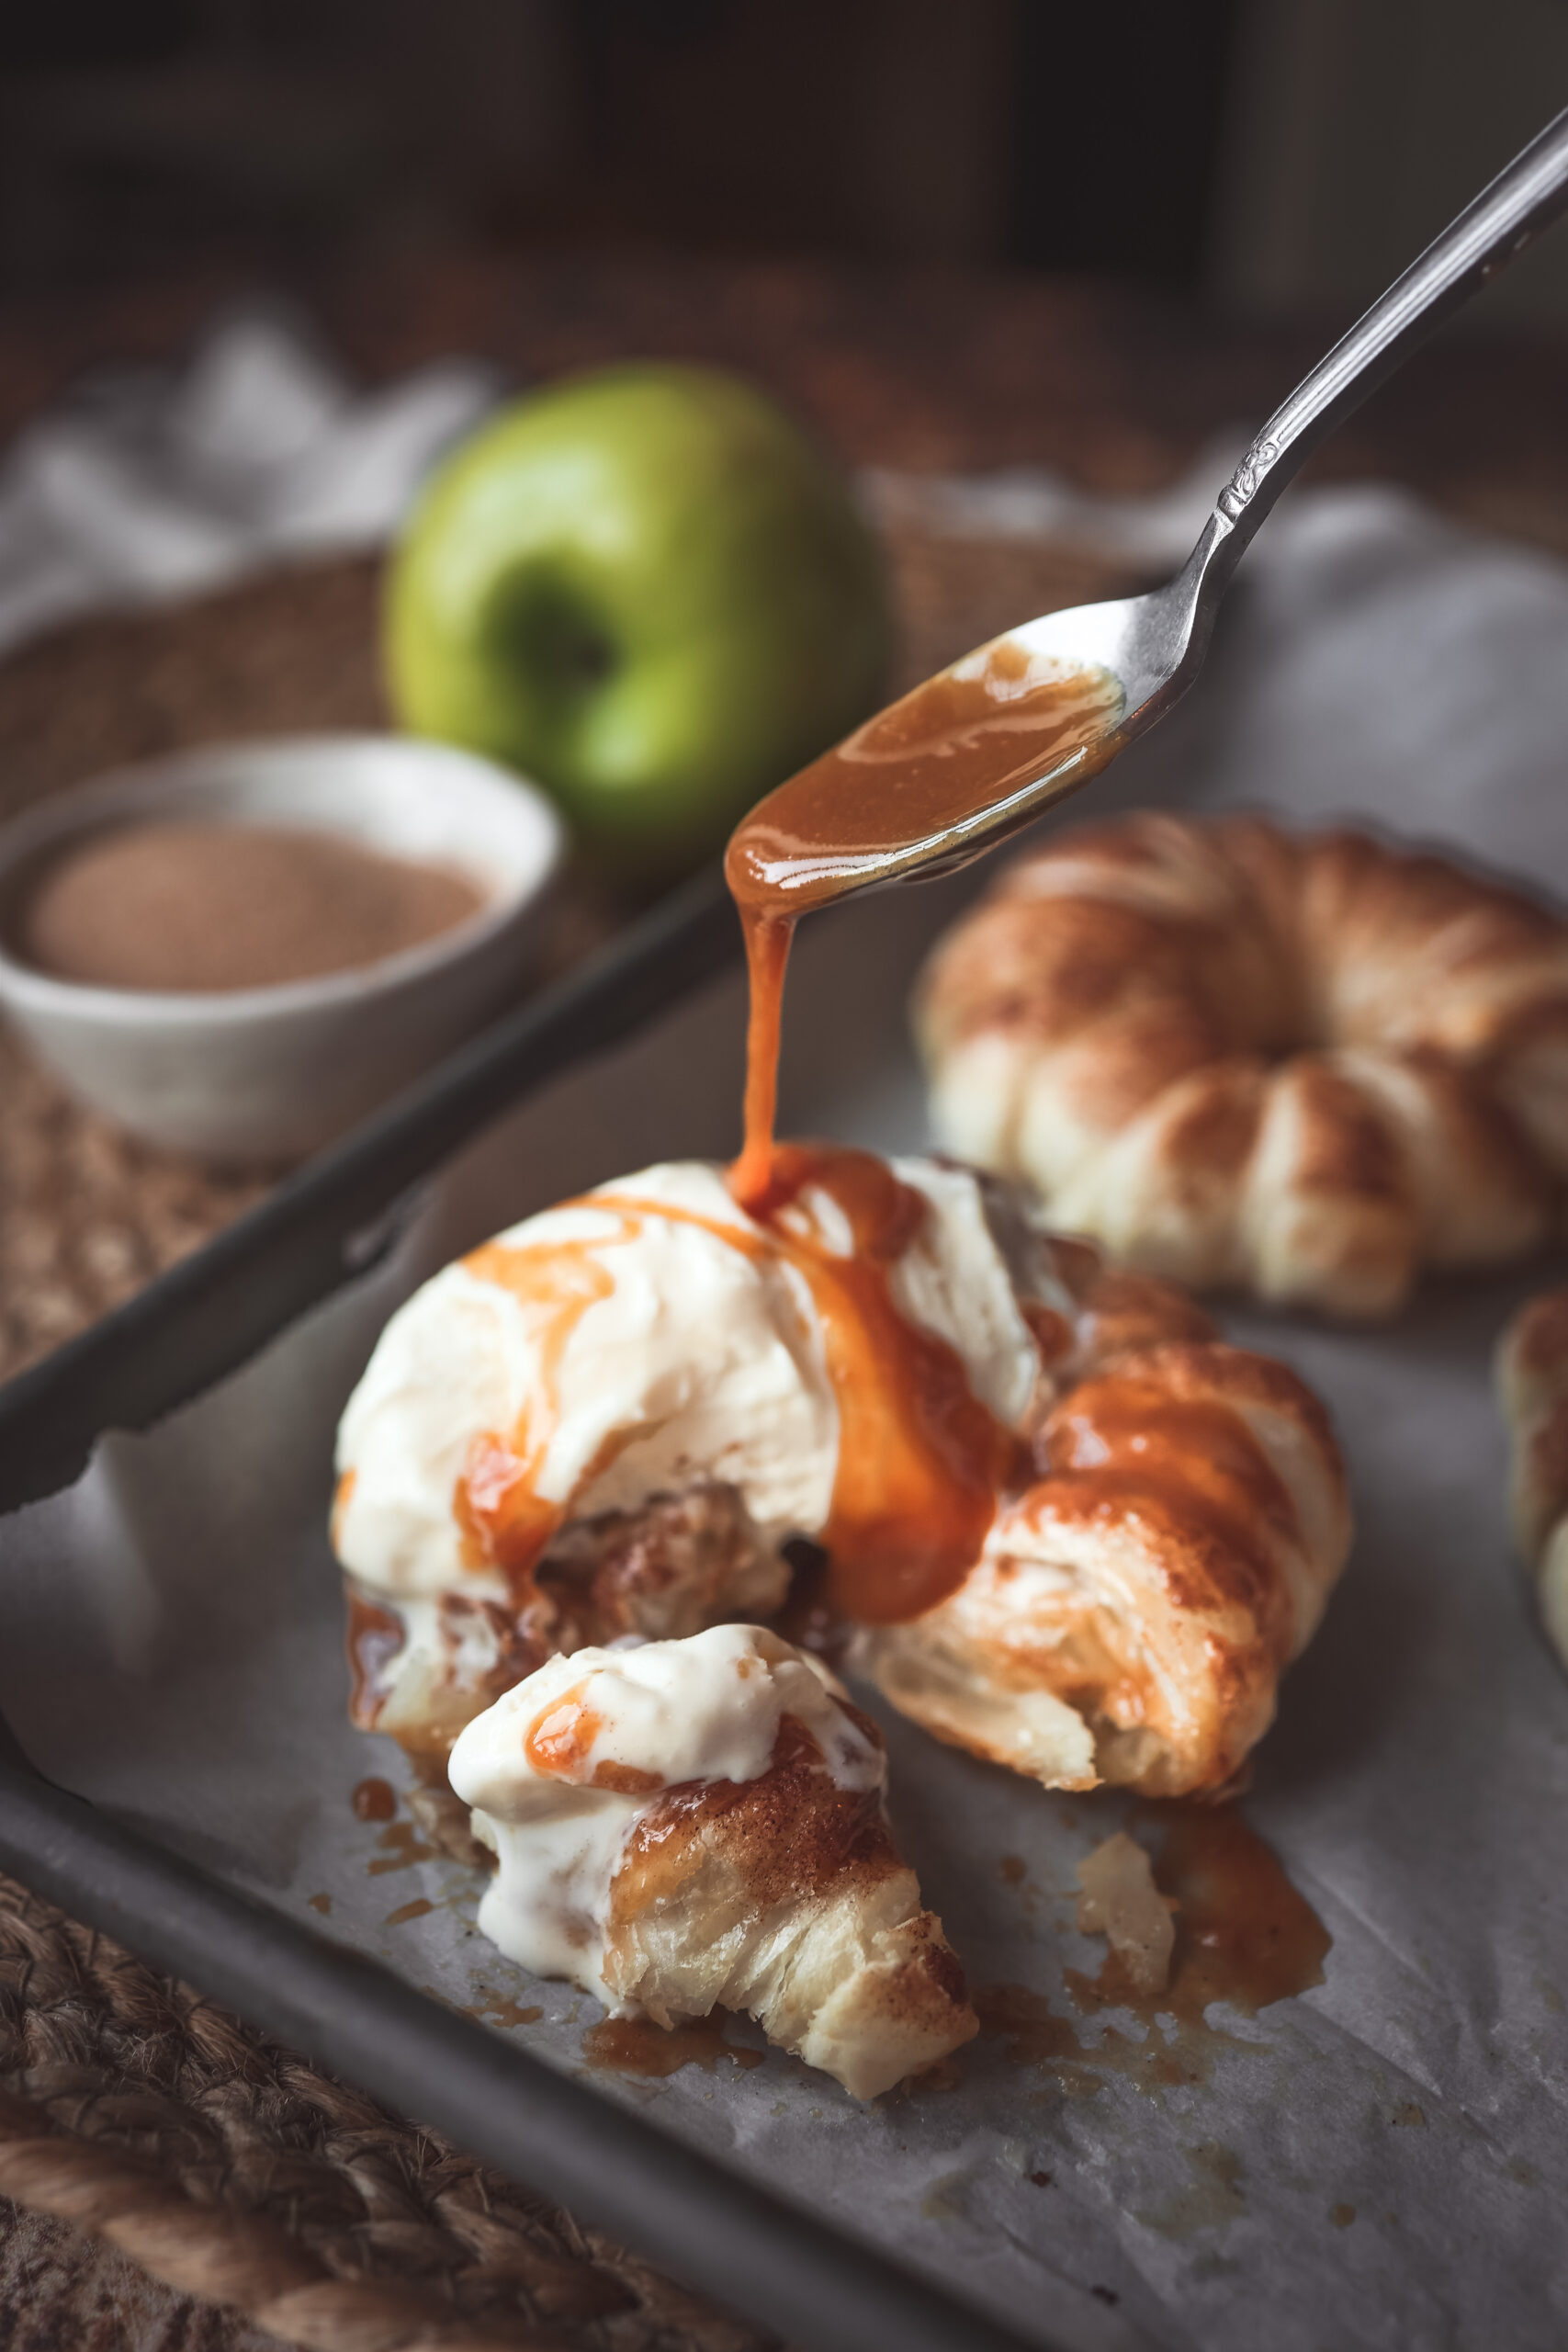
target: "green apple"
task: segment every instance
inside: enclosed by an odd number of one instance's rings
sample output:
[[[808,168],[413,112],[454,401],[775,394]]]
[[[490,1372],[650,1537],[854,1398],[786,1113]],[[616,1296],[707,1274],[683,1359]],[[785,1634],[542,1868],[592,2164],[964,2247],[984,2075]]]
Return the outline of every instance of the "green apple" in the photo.
[[[852,729],[881,698],[890,642],[889,605],[878,548],[840,480],[791,420],[745,382],[696,366],[632,364],[559,382],[503,409],[442,463],[418,502],[391,564],[386,607],[386,656],[393,705],[404,727],[484,752],[526,774],[554,795],[586,847],[621,871],[657,880],[716,847],[756,798]]]

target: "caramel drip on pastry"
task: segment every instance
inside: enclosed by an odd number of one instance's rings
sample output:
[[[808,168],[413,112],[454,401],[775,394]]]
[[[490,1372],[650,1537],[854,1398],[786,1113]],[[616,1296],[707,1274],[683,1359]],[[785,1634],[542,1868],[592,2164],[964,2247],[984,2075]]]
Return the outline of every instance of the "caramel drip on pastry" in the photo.
[[[547,1707],[528,1730],[524,1745],[527,1760],[541,1776],[633,1795],[652,1792],[663,1785],[659,1773],[604,1758],[589,1770],[592,1749],[604,1727],[604,1717],[584,1699],[585,1685],[581,1683]]]
[[[529,1763],[542,1775],[575,1782],[585,1781],[588,1755],[604,1726],[603,1717],[585,1702],[585,1685],[581,1683],[550,1704],[536,1720],[525,1736],[524,1750]]]
[[[557,1374],[566,1346],[586,1310],[614,1291],[614,1274],[596,1257],[600,1250],[633,1238],[639,1226],[623,1216],[621,1232],[585,1240],[512,1246],[499,1240],[486,1243],[461,1261],[476,1279],[507,1290],[522,1305],[538,1345],[540,1385],[510,1433],[482,1432],[474,1438],[455,1493],[455,1512],[463,1532],[467,1565],[500,1566],[518,1585],[525,1585],[551,1537],[567,1516],[568,1506],[538,1497],[535,1484],[558,1421]]]
[[[1260,1521],[1292,1542],[1301,1540],[1295,1510],[1283,1484],[1239,1415],[1227,1401],[1174,1397],[1163,1384],[1129,1369],[1082,1383],[1055,1412],[1042,1438],[1051,1472],[1096,1470],[1109,1483],[1120,1475],[1144,1490],[1158,1492],[1194,1521],[1246,1555],[1257,1555]]]
[[[821,1749],[806,1726],[788,1714],[782,1716],[769,1769],[751,1781],[693,1781],[667,1790],[633,1824],[612,1886],[611,1932],[630,1919],[677,1901],[686,1883],[717,1854],[737,1863],[758,1909],[817,1896],[847,1870],[870,1882],[899,1867],[878,1788],[843,1790],[824,1769]]]
[[[829,1520],[819,1539],[829,1556],[832,1597],[845,1614],[863,1623],[897,1623],[919,1615],[955,1589],[977,1557],[994,1514],[998,1492],[1015,1466],[1016,1442],[974,1395],[963,1362],[949,1342],[902,1316],[890,1293],[889,1272],[917,1236],[928,1210],[924,1197],[874,1155],[840,1148],[787,1144],[773,1150],[770,1193],[752,1212],[811,1289],[840,1415],[840,1446]],[[785,1220],[792,1204],[809,1188],[824,1192],[841,1211],[852,1237],[851,1254],[840,1256]]]
[[[1017,1467],[1017,1442],[972,1392],[962,1359],[949,1342],[902,1315],[890,1293],[890,1272],[917,1238],[928,1212],[925,1198],[874,1155],[831,1146],[787,1145],[772,1151],[768,1195],[752,1207],[753,1225],[732,1225],[682,1207],[613,1194],[591,1195],[575,1204],[619,1217],[622,1229],[607,1237],[518,1248],[491,1242],[463,1261],[478,1278],[503,1285],[540,1317],[541,1391],[508,1437],[487,1433],[473,1441],[455,1505],[477,1564],[498,1565],[517,1580],[529,1577],[572,1504],[542,1499],[534,1486],[556,1424],[555,1376],[571,1333],[590,1305],[609,1294],[615,1278],[593,1254],[634,1238],[648,1219],[695,1226],[750,1256],[786,1261],[806,1283],[817,1312],[840,1426],[830,1518],[818,1538],[831,1558],[834,1604],[864,1623],[898,1622],[921,1613],[955,1589],[978,1555],[1002,1486]],[[850,1227],[851,1250],[842,1256],[813,1235],[797,1205],[810,1189],[828,1195]]]

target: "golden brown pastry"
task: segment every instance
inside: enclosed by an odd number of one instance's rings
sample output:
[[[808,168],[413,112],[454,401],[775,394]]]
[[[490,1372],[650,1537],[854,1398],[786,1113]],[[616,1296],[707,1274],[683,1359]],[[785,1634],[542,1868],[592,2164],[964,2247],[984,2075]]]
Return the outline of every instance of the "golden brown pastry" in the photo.
[[[763,1222],[737,1206],[717,1167],[664,1162],[532,1216],[435,1275],[389,1321],[342,1419],[332,1539],[349,1582],[355,1723],[397,1736],[436,1784],[461,1726],[552,1655],[624,1637],[679,1638],[721,1620],[767,1618],[782,1605],[791,1575],[785,1549],[805,1539],[889,1597],[893,1614],[953,1588],[979,1551],[998,1484],[1038,1419],[1040,1357],[1021,1301],[1030,1292],[1030,1239],[986,1179],[934,1162],[800,1146],[784,1150],[800,1180]]]
[[[1294,837],[1255,817],[1201,822],[1146,812],[1056,839],[1020,859],[937,946],[917,991],[916,1020],[940,1135],[963,1158],[1032,1183],[1055,1223],[1095,1235],[1123,1262],[1201,1287],[1230,1283],[1345,1317],[1379,1317],[1399,1306],[1419,1269],[1495,1266],[1528,1254],[1547,1238],[1568,1167],[1568,924],[1533,901],[1433,855],[1404,852],[1351,831]]]
[[[1561,1658],[1568,1666],[1568,1286],[1538,1295],[1517,1313],[1504,1333],[1496,1356],[1497,1388],[1511,1446],[1510,1506],[1517,1544],[1536,1578],[1543,1624]]]
[[[805,1542],[825,1564],[828,1604],[867,1632],[878,1678],[896,1704],[943,1735],[1064,1786],[1108,1779],[1163,1792],[1220,1784],[1270,1719],[1277,1672],[1307,1637],[1343,1555],[1346,1524],[1337,1457],[1319,1408],[1281,1367],[1218,1345],[1202,1312],[1159,1278],[1105,1269],[1096,1246],[1041,1236],[1002,1187],[958,1168],[812,1148],[807,1183],[765,1227],[734,1207],[715,1169],[671,1163],[542,1214],[437,1276],[392,1319],[343,1419],[334,1543],[351,1579],[357,1723],[399,1736],[437,1790],[458,1732],[550,1657],[623,1638],[682,1639],[720,1620],[773,1615],[784,1600],[788,1550]]]
[[[866,2099],[963,2045],[978,2030],[958,1963],[892,1842],[884,1810],[886,1757],[881,1736],[820,1663],[762,1628],[730,1624],[683,1639],[555,1658],[467,1726],[451,1752],[450,1778],[499,1866],[479,1912],[480,1928],[512,1957],[540,1974],[568,1976],[620,2017],[647,2016],[663,2027],[723,2007],[754,2015],[769,2036]]]
[[[1055,1787],[1088,1788],[1105,1781],[1164,1797],[1224,1788],[1274,1716],[1278,1676],[1311,1637],[1348,1550],[1350,1522],[1341,1461],[1322,1405],[1283,1364],[1221,1343],[1191,1303],[1153,1278],[1099,1272],[1093,1250],[1056,1243],[1052,1255],[1078,1298],[1076,1317],[1052,1333],[1059,1396],[1036,1441],[1038,1480],[999,1509],[977,1565],[953,1598],[908,1623],[862,1634],[854,1659],[900,1711],[942,1739]]]

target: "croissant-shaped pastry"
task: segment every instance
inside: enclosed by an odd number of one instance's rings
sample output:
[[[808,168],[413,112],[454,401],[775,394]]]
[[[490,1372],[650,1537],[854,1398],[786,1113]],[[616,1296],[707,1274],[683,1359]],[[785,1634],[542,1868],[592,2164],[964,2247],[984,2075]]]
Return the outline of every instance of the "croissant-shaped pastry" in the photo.
[[[1059,1396],[1035,1442],[1041,1476],[999,1510],[976,1568],[949,1600],[909,1623],[861,1634],[852,1657],[900,1711],[941,1738],[1055,1787],[1089,1788],[1104,1781],[1161,1797],[1223,1789],[1273,1718],[1279,1674],[1312,1635],[1348,1549],[1350,1525],[1342,1465],[1324,1408],[1294,1374],[1274,1361],[1219,1343],[1193,1305],[1154,1279],[1096,1272],[1093,1251],[1057,1243],[1053,1256],[1080,1293],[1076,1329],[1058,1335]]]
[[[881,1736],[821,1664],[762,1628],[730,1624],[679,1640],[554,1658],[468,1725],[452,1749],[449,1778],[499,1866],[478,1915],[482,1932],[535,1973],[568,1976],[619,2016],[647,2015],[662,2026],[722,2007],[752,2014],[771,2038],[867,2099],[956,2049],[978,2030],[958,1963],[892,1842],[883,1805],[886,1762]]]
[[[1568,1289],[1567,1285],[1536,1296],[1515,1316],[1500,1340],[1496,1363],[1498,1394],[1511,1441],[1510,1498],[1512,1521],[1518,1549],[1535,1575],[1543,1624],[1562,1660],[1568,1667]]]
[[[919,986],[915,1011],[939,1134],[963,1158],[1032,1184],[1055,1223],[1097,1236],[1124,1263],[1200,1287],[1230,1283],[1349,1317],[1384,1315],[1402,1304],[1419,1269],[1495,1266],[1528,1254],[1545,1239],[1568,1168],[1568,923],[1528,899],[1433,855],[1405,853],[1350,831],[1293,838],[1258,818],[1198,822],[1149,812],[1055,839],[1007,867],[996,888],[939,943]]]

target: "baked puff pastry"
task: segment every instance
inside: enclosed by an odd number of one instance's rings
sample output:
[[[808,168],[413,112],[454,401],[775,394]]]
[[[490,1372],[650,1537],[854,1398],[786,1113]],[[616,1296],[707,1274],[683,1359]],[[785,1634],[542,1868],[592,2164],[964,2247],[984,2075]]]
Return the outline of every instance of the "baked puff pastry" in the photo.
[[[1420,1269],[1496,1266],[1529,1253],[1548,1236],[1568,1170],[1568,923],[1528,899],[1433,855],[1412,854],[1350,831],[1295,837],[1253,817],[1201,822],[1149,812],[1057,838],[1020,860],[937,946],[917,991],[916,1018],[939,1134],[963,1158],[1032,1184],[1054,1222],[1097,1236],[1122,1262],[1196,1286],[1232,1285],[1352,1318],[1397,1309]]]
[[[762,1628],[730,1624],[680,1640],[555,1657],[466,1727],[450,1754],[451,1786],[473,1808],[474,1834],[494,1850],[498,1868],[478,1914],[481,1930],[534,1973],[569,1977],[620,2017],[647,2016],[664,2027],[722,2007],[752,2014],[771,2038],[866,2099],[951,2052],[978,2030],[958,1963],[892,1842],[884,1810],[886,1758],[880,1735],[820,1663]]]
[[[348,1580],[355,1722],[398,1737],[436,1787],[461,1727],[552,1655],[625,1637],[680,1639],[718,1621],[770,1617],[785,1599],[794,1542],[819,1543],[849,1568],[880,1554],[896,1613],[920,1552],[942,1537],[947,1589],[974,1560],[994,1509],[993,1477],[1028,1440],[1043,1399],[1038,1347],[1023,1303],[1032,1295],[1032,1242],[986,1180],[950,1166],[822,1148],[808,1154],[808,1178],[765,1227],[737,1206],[716,1166],[664,1162],[528,1218],[435,1275],[391,1317],[341,1421],[332,1540]]]
[[[1540,1295],[1522,1307],[1505,1331],[1497,1351],[1496,1371],[1499,1398],[1509,1432],[1511,1455],[1510,1499],[1512,1521],[1518,1548],[1535,1577],[1543,1624],[1562,1663],[1568,1667],[1568,1286]]]
[[[852,1657],[898,1710],[940,1738],[1055,1787],[1084,1789],[1106,1782],[1160,1797],[1222,1791],[1273,1718],[1279,1676],[1314,1633],[1349,1548],[1350,1522],[1342,1463],[1323,1407],[1285,1365],[1219,1342],[1193,1303],[1156,1279],[1104,1271],[1083,1244],[1050,1245],[1058,1274],[1076,1293],[1077,1314],[1052,1334],[1058,1396],[1036,1439],[1037,1480],[1000,1507],[976,1567],[949,1600],[906,1624],[862,1633]]]

